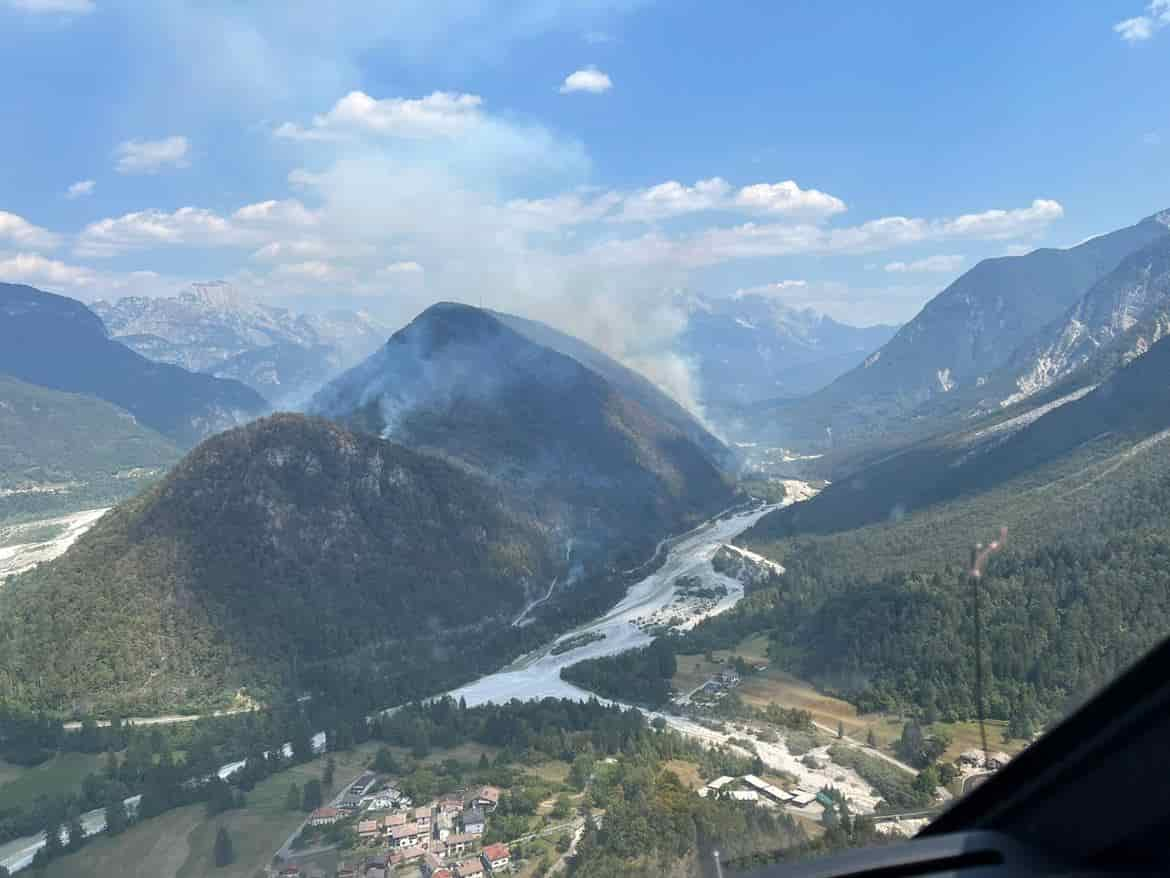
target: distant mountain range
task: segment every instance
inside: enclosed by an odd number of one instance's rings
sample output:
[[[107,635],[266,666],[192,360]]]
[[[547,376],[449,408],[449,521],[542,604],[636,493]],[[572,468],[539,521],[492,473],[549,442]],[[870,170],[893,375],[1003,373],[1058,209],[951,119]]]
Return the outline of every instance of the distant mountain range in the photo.
[[[208,435],[255,417],[269,406],[259,394],[239,382],[191,372],[177,366],[151,361],[109,337],[99,316],[78,301],[22,285],[0,284],[0,371],[27,383],[62,391],[93,396],[119,406],[144,425],[181,445],[191,445]]]
[[[197,284],[175,297],[126,297],[113,302],[99,300],[91,304],[113,337],[150,359],[184,367],[189,370],[239,380],[263,395],[274,407],[298,407],[327,380],[365,357],[385,341],[390,331],[386,325],[364,312],[334,311],[323,314],[299,314],[283,308],[251,301],[224,282]]]
[[[978,264],[933,299],[887,343],[857,367],[805,399],[762,404],[749,414],[750,430],[773,441],[820,450],[889,440],[891,436],[925,436],[947,426],[946,417],[959,418],[1024,399],[1085,366],[1102,343],[1131,335],[1135,351],[1166,330],[1157,317],[1165,294],[1158,281],[1142,279],[1158,273],[1166,240],[1170,235],[1170,210],[1118,231],[1096,237],[1068,250],[1041,249],[1024,256],[989,259]]]
[[[843,324],[814,310],[793,308],[774,298],[757,294],[745,294],[732,297],[696,297],[690,301],[689,319],[679,341],[679,351],[696,365],[704,405],[750,404],[769,399],[804,396],[823,387],[853,367],[890,340],[899,327],[884,324],[861,328]]]
[[[536,323],[457,304],[443,302],[426,310],[366,361],[333,381],[314,398],[309,409],[362,431],[452,459],[500,485],[571,546],[572,558],[601,565],[639,557],[661,537],[729,504],[733,493],[721,469],[728,451],[675,402],[645,380],[588,346]]]

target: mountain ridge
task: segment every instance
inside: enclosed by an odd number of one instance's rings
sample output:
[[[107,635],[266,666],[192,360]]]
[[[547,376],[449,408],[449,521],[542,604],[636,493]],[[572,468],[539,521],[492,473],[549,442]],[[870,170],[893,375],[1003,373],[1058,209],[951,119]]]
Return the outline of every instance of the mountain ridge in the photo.
[[[726,449],[688,416],[685,430],[671,421],[686,414],[650,385],[607,358],[607,372],[631,383],[647,395],[641,400],[578,359],[533,341],[491,313],[451,302],[434,304],[396,334],[378,352],[319,391],[308,408],[351,427],[457,460],[532,504],[535,514],[572,541],[578,554],[604,566],[620,555],[633,557],[683,525],[730,505],[733,492],[719,466]],[[689,437],[698,430],[709,437],[701,446]],[[605,357],[591,349],[590,357]]]
[[[110,338],[99,316],[79,301],[24,285],[0,283],[0,371],[28,383],[63,391],[97,396],[132,413],[139,421],[180,444],[190,445],[209,434],[234,425],[268,408],[260,395],[239,382],[191,372],[176,366],[153,362]]]
[[[93,310],[103,319],[112,336],[148,358],[200,372],[240,380],[273,402],[285,406],[300,404],[322,384],[375,349],[389,333],[388,327],[365,312],[333,311],[321,314],[306,314],[252,300],[224,282],[198,283],[172,297],[127,297],[114,301],[98,300],[92,303]]]
[[[352,433],[325,419],[280,413],[214,436],[189,453],[161,482],[108,513],[64,555],[10,581],[0,595],[0,696],[54,710],[113,705],[128,700],[161,708],[212,702],[240,686],[287,686],[295,664],[339,659],[370,644],[406,642],[490,623],[504,628],[531,595],[543,590],[563,565],[555,558],[544,530],[503,501],[499,490],[433,456],[419,454],[375,437]]]

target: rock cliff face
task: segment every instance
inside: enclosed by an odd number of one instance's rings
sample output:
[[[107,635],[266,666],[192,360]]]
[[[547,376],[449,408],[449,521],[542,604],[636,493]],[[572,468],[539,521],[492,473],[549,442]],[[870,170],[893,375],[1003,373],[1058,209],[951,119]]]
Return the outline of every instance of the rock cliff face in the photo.
[[[1115,270],[1095,284],[1062,317],[1040,332],[1013,357],[1010,367],[1015,386],[1014,392],[1003,400],[1004,405],[1018,402],[1060,381],[1096,359],[1105,358],[1111,366],[1123,365],[1144,353],[1170,331],[1170,236],[1165,236],[1129,256]],[[1169,211],[1159,215],[1161,223],[1170,223]]]
[[[544,530],[508,505],[499,491],[447,463],[367,435],[355,435],[325,420],[281,414],[214,437],[193,450],[160,484],[111,511],[61,558],[10,581],[0,595],[0,696],[58,708],[84,703],[107,704],[129,697],[161,705],[190,704],[248,682],[281,680],[293,660],[303,665],[334,659],[380,644],[429,637],[440,645],[455,632],[505,627],[537,589],[545,589],[559,568]]]

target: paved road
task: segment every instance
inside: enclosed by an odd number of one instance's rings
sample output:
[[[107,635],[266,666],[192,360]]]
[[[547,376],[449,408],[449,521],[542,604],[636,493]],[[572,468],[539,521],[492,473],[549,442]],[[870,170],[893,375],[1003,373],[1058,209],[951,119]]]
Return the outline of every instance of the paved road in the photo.
[[[319,853],[333,849],[337,845],[326,845],[315,848],[307,849],[292,850],[291,846],[296,837],[303,831],[308,822],[308,815],[304,819],[276,852],[273,859],[286,860],[298,857],[304,857],[312,854]],[[350,788],[364,772],[355,776],[347,783],[338,788],[338,791],[328,804],[334,807],[338,805]]]

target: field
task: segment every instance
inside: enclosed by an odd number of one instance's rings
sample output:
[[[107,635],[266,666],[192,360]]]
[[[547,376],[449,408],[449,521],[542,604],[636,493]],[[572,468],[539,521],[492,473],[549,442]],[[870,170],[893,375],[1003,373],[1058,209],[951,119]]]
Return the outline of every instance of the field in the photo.
[[[883,714],[859,715],[855,707],[841,699],[819,692],[810,684],[769,665],[765,671],[745,677],[736,691],[746,704],[760,708],[772,703],[785,707],[807,710],[819,724],[835,732],[839,723],[843,724],[847,735],[864,742],[871,730],[881,749],[889,751],[901,734],[905,718]],[[677,657],[678,669],[672,683],[678,692],[686,694],[728,665],[718,661],[709,661],[702,655],[681,655]],[[934,723],[929,730],[950,735],[951,743],[943,757],[943,761],[954,761],[962,751],[981,746],[977,722]],[[719,650],[712,653],[712,658],[725,661],[736,654],[752,664],[769,664],[766,637],[753,637],[742,642],[733,650]],[[986,724],[989,751],[1000,750],[1012,755],[1022,750],[1025,741],[1004,742],[1002,737],[1006,723],[990,719]]]
[[[936,723],[929,728],[933,731],[943,731],[951,737],[951,743],[943,757],[943,761],[954,760],[965,750],[981,748],[979,727],[976,721],[955,723]],[[1006,727],[1006,722],[998,720],[987,720],[985,724],[989,751],[1001,751],[1013,756],[1024,748],[1026,742],[1021,740],[1003,741],[1003,732]]]
[[[26,768],[0,761],[0,810],[31,801],[38,795],[51,795],[79,792],[82,779],[91,772],[100,771],[105,757],[99,754],[66,753],[57,755],[40,765]]]
[[[699,775],[697,765],[692,762],[680,760],[669,760],[662,765],[663,769],[674,773],[688,789],[697,790],[705,785],[705,781]]]
[[[316,760],[270,777],[248,794],[247,807],[208,819],[203,804],[181,808],[134,826],[118,838],[100,837],[88,843],[81,852],[61,858],[47,867],[46,878],[106,878],[110,876],[140,876],[152,878],[252,878],[269,863],[273,854],[298,827],[305,815],[285,810],[285,798],[291,782],[301,786],[309,779],[320,777],[324,762]],[[348,782],[365,768],[378,746],[368,744],[354,750],[335,754],[337,785]],[[215,868],[212,859],[213,841],[220,825],[228,829],[235,848],[236,862],[227,868]]]
[[[835,731],[839,722],[844,725],[846,733],[863,739],[871,729],[880,745],[884,747],[899,736],[902,723],[896,718],[880,715],[859,715],[855,707],[847,702],[818,691],[809,684],[769,665],[768,670],[747,676],[736,690],[745,703],[755,707],[763,707],[771,703],[786,707],[807,710],[816,722]],[[728,665],[709,661],[702,655],[681,655],[677,657],[678,670],[672,682],[677,691],[686,694]],[[733,650],[719,650],[712,653],[712,658],[725,660],[738,655],[751,664],[769,664],[766,638],[761,636],[744,640]]]

